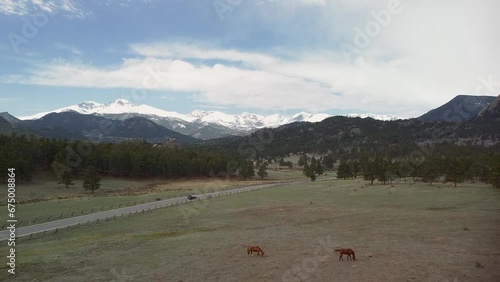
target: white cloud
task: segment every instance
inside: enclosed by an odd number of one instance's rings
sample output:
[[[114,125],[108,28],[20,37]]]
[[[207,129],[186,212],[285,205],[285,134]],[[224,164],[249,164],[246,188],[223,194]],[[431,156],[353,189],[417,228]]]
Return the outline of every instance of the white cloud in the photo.
[[[61,50],[69,52],[75,55],[82,55],[83,53],[82,51],[77,48],[76,47],[61,43],[58,42],[54,44],[54,47]]]
[[[420,102],[415,97],[424,90],[415,81],[398,71],[398,65],[388,64],[375,65],[369,64],[355,66],[342,63],[328,62],[328,54],[319,54],[313,57],[298,56],[298,60],[290,61],[267,55],[262,55],[266,60],[252,62],[246,61],[248,67],[225,64],[194,64],[185,59],[153,57],[147,57],[124,60],[120,66],[101,68],[59,61],[33,69],[31,76],[10,76],[7,82],[56,86],[102,88],[143,88],[154,90],[182,92],[189,93],[197,101],[218,106],[234,106],[244,108],[255,108],[271,110],[280,109],[302,109],[315,112],[333,109],[352,110],[362,109],[369,112],[382,113],[390,112],[397,115],[406,116],[413,111],[413,107]],[[233,51],[206,49],[209,56],[200,56],[204,59],[223,58],[227,60],[244,57],[246,53]],[[192,53],[183,53],[184,58],[196,58],[201,49],[192,48]],[[416,103],[407,104],[407,97],[411,97]],[[257,53],[249,54],[261,58]],[[154,48],[145,48],[149,50],[157,50]]]
[[[26,1],[6,0],[0,0],[0,12],[5,14],[12,15],[10,14],[17,15],[22,15],[26,14],[28,10],[27,5],[30,1]]]
[[[11,15],[26,16],[40,11],[51,15],[57,14],[62,11],[67,17],[76,18],[83,18],[87,13],[73,0],[0,0],[0,13]]]
[[[216,107],[231,107],[292,110],[301,109],[314,112],[339,109],[345,111],[368,112],[409,117],[417,116],[432,108],[440,105],[459,94],[473,94],[481,82],[478,78],[492,75],[495,82],[500,81],[500,66],[497,53],[500,48],[500,36],[494,29],[500,25],[500,18],[494,14],[500,8],[496,1],[459,1],[443,0],[438,3],[427,0],[415,1],[401,0],[402,12],[392,16],[389,24],[371,39],[368,45],[360,49],[363,60],[347,63],[339,47],[341,43],[353,44],[355,26],[362,29],[374,19],[372,13],[387,9],[387,1],[372,1],[368,9],[361,5],[369,0],[351,1],[324,1],[325,5],[316,24],[332,27],[321,29],[326,38],[332,31],[333,45],[314,49],[279,46],[271,52],[252,52],[197,42],[163,42],[132,44],[130,48],[134,54],[134,58],[127,58],[117,65],[103,67],[87,66],[77,63],[58,61],[38,66],[27,75],[3,77],[3,80],[12,83],[99,88],[146,88],[150,90],[184,92],[195,100]],[[311,1],[317,5],[323,5],[323,1]],[[311,27],[311,32],[319,31]],[[480,93],[494,95],[499,93]],[[354,15],[352,19],[345,15]]]
[[[276,59],[269,55],[252,52],[244,52],[236,50],[221,49],[208,46],[201,45],[198,43],[170,42],[171,43],[133,44],[131,47],[132,51],[140,55],[148,57],[183,59],[221,60],[231,62],[243,62],[255,64],[270,64],[276,61]]]

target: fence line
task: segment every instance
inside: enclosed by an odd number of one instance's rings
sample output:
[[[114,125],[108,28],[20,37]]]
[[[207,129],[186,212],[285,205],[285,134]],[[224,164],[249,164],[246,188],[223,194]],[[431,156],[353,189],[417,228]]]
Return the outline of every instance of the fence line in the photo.
[[[289,183],[291,184],[295,182],[275,182],[277,183],[262,184],[252,188],[237,188],[231,187],[227,189],[212,192],[205,194],[207,199],[214,197],[225,196],[245,192],[253,191],[273,187],[280,186]],[[75,226],[76,228],[80,228],[81,224],[80,222],[73,224],[71,224],[41,231],[42,230],[17,236],[16,238],[27,238],[27,240],[33,238],[35,234],[41,234],[41,237],[45,236],[47,232],[54,231],[54,234],[59,232],[60,234],[62,228],[67,231],[71,227]],[[147,211],[151,212],[160,208],[171,207],[190,202],[192,201],[178,199],[178,201],[163,204],[153,207],[149,207]],[[138,213],[139,209],[136,209],[135,212],[131,211],[127,213],[122,213],[118,216],[121,218],[126,215],[130,216]],[[90,219],[84,222],[90,226],[94,221],[97,225],[100,219],[98,218],[94,220]],[[93,207],[90,213],[84,215],[85,209],[80,210],[81,217],[90,215],[97,208]],[[119,218],[115,215],[112,217],[105,216],[104,220],[108,221]],[[154,198],[145,204],[160,201],[162,201],[162,198]],[[39,220],[39,217],[36,217],[28,224],[35,223]],[[65,220],[73,217],[77,211],[73,211],[69,217],[62,220]],[[49,223],[53,215],[49,215],[45,223]],[[62,219],[65,213],[61,213],[56,219]],[[142,215],[146,210],[146,206],[141,211]],[[106,211],[110,211],[115,206],[113,205]],[[5,238],[2,237],[0,239],[0,245]],[[101,207],[101,212],[104,211],[104,206]],[[141,200],[141,204],[144,204],[144,200]],[[127,202],[127,208],[131,203]],[[202,200],[199,198],[193,201]],[[5,229],[5,224],[1,227]],[[166,200],[171,199],[167,196]],[[120,202],[119,209],[122,205]],[[37,224],[45,224],[41,222]],[[22,222],[22,219],[19,224],[19,226]],[[137,205],[136,201],[135,205]]]

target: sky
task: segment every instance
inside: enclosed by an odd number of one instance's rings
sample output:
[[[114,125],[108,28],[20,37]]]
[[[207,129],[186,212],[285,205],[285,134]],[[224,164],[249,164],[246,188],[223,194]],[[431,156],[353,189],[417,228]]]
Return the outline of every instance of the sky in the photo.
[[[6,111],[19,117],[52,110],[89,100],[104,103],[124,98],[135,104],[145,104],[165,110],[186,113],[196,110],[215,110],[233,114],[248,112],[260,114],[292,114],[302,111],[333,114],[362,113],[385,114],[408,118],[419,116],[461,94],[496,96],[500,94],[500,32],[499,1],[493,0],[419,0],[120,0],[43,0],[0,0],[0,112]]]

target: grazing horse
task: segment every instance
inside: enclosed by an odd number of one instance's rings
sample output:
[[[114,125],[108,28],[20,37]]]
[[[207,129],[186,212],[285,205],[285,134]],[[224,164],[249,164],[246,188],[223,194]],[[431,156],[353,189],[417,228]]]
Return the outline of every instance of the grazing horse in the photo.
[[[343,256],[344,254],[347,255],[347,259],[348,261],[350,257],[353,260],[355,260],[355,254],[353,250],[351,249],[335,249],[335,252],[338,252],[340,256],[339,257],[339,261],[342,260],[343,260]]]
[[[249,255],[253,253],[253,252],[257,252],[257,255],[261,254],[262,258],[264,256],[264,252],[262,250],[259,246],[248,246],[247,250],[247,254]]]

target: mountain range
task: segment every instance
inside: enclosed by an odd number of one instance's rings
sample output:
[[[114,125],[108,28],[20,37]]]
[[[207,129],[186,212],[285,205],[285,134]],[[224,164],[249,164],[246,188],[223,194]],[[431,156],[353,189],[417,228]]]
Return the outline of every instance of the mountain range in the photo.
[[[319,122],[332,115],[326,114],[313,114],[302,112],[292,115],[271,114],[266,116],[248,113],[233,115],[217,111],[201,111],[197,110],[187,114],[182,114],[170,111],[166,111],[146,105],[135,105],[124,99],[118,99],[118,100],[105,104],[88,101],[79,104],[57,109],[49,112],[44,112],[29,116],[20,117],[21,120],[35,120],[43,117],[51,113],[76,112],[82,114],[90,114],[116,120],[124,121],[133,117],[142,117],[152,121],[171,130],[200,139],[209,139],[218,138],[231,135],[246,135],[253,131],[263,128],[274,128],[295,122]],[[363,114],[349,114],[348,117],[369,117],[382,120],[395,120],[399,118],[387,115]]]
[[[294,154],[310,153],[323,155],[330,152],[338,156],[361,159],[364,155],[369,154],[395,158],[402,155],[415,157],[416,163],[419,158],[425,158],[436,150],[450,150],[450,145],[457,145],[455,154],[460,155],[462,145],[475,145],[485,151],[499,152],[500,146],[500,95],[481,110],[477,116],[471,115],[460,120],[447,120],[425,121],[418,118],[390,121],[382,121],[369,118],[349,118],[341,116],[331,117],[317,123],[295,123],[272,129],[261,129],[248,136],[225,138],[207,141],[207,145],[222,149],[237,150],[248,157],[267,156],[279,157]],[[455,104],[451,103],[452,107],[444,110],[456,109]],[[469,99],[459,98],[464,101]]]
[[[87,114],[81,114],[74,111],[67,111],[58,113],[50,113],[38,119],[30,120],[20,120],[5,112],[0,114],[0,133],[8,133],[17,132],[25,134],[32,134],[45,137],[54,138],[76,140],[87,140],[95,142],[119,142],[129,140],[145,140],[151,143],[164,143],[172,141],[177,143],[190,143],[198,140],[198,139],[170,130],[148,119],[141,117],[133,117],[122,121],[115,120],[100,116]]]
[[[409,122],[425,132],[435,127],[437,121],[441,132],[449,124],[465,124],[460,130],[460,135],[466,139],[473,136],[494,142],[499,134],[494,129],[500,119],[500,97],[460,95],[444,105],[433,110],[416,119],[403,120],[390,116],[382,116],[367,114],[333,118],[327,114],[311,114],[303,112],[290,116],[276,114],[267,116],[245,113],[238,115],[231,115],[214,111],[194,111],[187,115],[162,110],[146,105],[137,106],[123,99],[106,104],[101,104],[91,101],[19,119],[5,112],[0,114],[0,133],[8,133],[34,134],[40,136],[53,138],[82,139],[97,141],[117,142],[133,139],[143,139],[149,142],[158,143],[172,142],[191,143],[199,140],[216,139],[228,136],[245,136],[264,128],[275,128],[281,131],[314,124],[331,124],[332,121],[349,124],[349,120],[362,123],[358,126],[374,123],[375,127],[398,123],[405,126]],[[320,142],[328,135],[325,131],[315,142]],[[491,136],[484,136],[484,132],[489,132]],[[304,137],[296,136],[297,141]],[[416,124],[414,120],[421,122]],[[385,122],[380,126],[379,122]],[[314,135],[309,134],[307,138]]]

